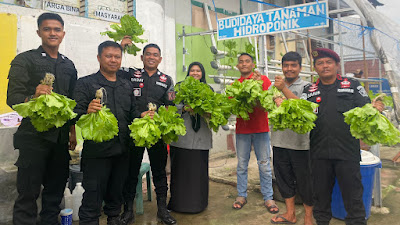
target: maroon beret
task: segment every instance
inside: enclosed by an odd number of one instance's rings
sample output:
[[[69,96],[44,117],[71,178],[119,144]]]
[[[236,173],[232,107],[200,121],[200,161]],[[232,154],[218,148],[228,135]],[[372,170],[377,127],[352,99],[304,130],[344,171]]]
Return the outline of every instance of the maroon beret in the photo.
[[[312,51],[312,55],[314,59],[314,63],[317,59],[327,57],[334,59],[336,62],[340,62],[340,58],[338,54],[332,50],[331,49],[321,48],[317,48]]]

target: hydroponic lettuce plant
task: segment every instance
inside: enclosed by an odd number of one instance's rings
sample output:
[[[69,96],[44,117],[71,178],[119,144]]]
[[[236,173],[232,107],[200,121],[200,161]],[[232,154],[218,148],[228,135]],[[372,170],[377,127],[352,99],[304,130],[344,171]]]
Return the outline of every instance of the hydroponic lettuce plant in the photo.
[[[210,128],[217,132],[220,125],[226,125],[231,114],[231,106],[230,101],[227,96],[214,92],[208,85],[197,80],[189,76],[184,81],[180,83],[175,86],[176,96],[174,102],[176,104],[183,102],[185,105],[190,107],[193,111],[193,115],[198,114],[204,118]]]
[[[281,105],[268,114],[269,121],[273,126],[273,131],[280,130],[290,129],[299,134],[304,134],[310,132],[315,126],[314,122],[317,118],[314,111],[318,106],[318,104],[302,99],[289,99],[282,101]]]
[[[370,145],[374,145],[378,143],[389,145],[394,145],[400,142],[400,131],[394,127],[392,123],[376,109],[370,104],[367,104],[362,107],[357,107],[348,111],[343,113],[345,122],[350,125],[350,132],[355,138],[363,140],[366,144]]]
[[[77,122],[77,124],[81,129],[83,139],[87,140],[91,140],[98,143],[110,140],[117,136],[119,131],[118,122],[116,118],[112,112],[106,106],[102,106],[101,110],[96,112],[83,115],[80,118]],[[102,99],[103,95],[102,89],[96,90],[96,99]]]
[[[132,41],[132,45],[128,45],[124,50],[125,51],[129,54],[132,54],[136,56],[138,51],[142,50],[136,46],[135,43],[143,43],[147,42],[147,40],[139,38],[139,36],[143,35],[144,31],[141,24],[138,22],[134,16],[125,15],[121,18],[120,22],[120,26],[119,24],[111,24],[110,27],[115,31],[109,31],[101,32],[101,35],[107,35],[107,36],[115,41],[121,41],[124,37],[125,36],[130,36]]]
[[[250,118],[248,114],[253,112],[253,108],[257,105],[258,101],[262,107],[267,111],[271,111],[276,108],[275,104],[273,99],[281,95],[279,91],[276,87],[272,86],[269,90],[263,90],[262,85],[263,81],[259,80],[257,81],[253,79],[245,79],[242,83],[237,80],[233,84],[226,87],[226,95],[233,98],[231,100],[232,109],[232,113],[240,117],[245,120],[249,120]]]
[[[150,148],[155,144],[162,138],[164,142],[168,144],[173,141],[177,141],[180,135],[182,136],[186,134],[186,128],[184,124],[184,121],[177,112],[177,108],[174,106],[169,106],[167,110],[164,105],[159,108],[158,113],[156,112],[155,113],[152,120],[148,114],[142,118],[135,118],[131,125],[128,126],[131,131],[130,137],[132,137],[136,146]],[[155,105],[149,102],[148,108],[152,111],[156,111]]]
[[[68,120],[75,118],[77,114],[72,111],[76,105],[76,101],[70,99],[65,96],[58,94],[52,91],[51,94],[40,95],[39,97],[31,99],[31,100],[25,103],[21,103],[13,106],[12,108],[21,116],[25,118],[29,117],[33,126],[37,131],[42,132],[47,131],[54,127],[58,128],[63,126]],[[40,83],[44,85],[52,86],[55,79],[54,75],[50,73],[46,73],[45,77]]]

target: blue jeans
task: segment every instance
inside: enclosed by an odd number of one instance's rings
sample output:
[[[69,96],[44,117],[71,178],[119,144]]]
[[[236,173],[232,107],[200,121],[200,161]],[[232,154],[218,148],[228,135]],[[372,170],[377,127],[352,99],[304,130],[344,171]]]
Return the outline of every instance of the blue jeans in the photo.
[[[259,169],[261,192],[263,196],[264,201],[273,199],[272,176],[271,168],[270,163],[270,140],[268,131],[263,133],[241,134],[236,134],[236,152],[238,160],[237,169],[237,184],[238,196],[247,197],[248,168],[249,159],[250,159],[251,146],[253,145]]]

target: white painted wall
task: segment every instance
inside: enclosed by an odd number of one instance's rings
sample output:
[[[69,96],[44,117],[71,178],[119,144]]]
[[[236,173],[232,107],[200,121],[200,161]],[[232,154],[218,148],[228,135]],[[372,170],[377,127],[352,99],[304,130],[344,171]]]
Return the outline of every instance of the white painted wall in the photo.
[[[99,68],[97,60],[97,46],[103,41],[108,40],[108,37],[99,35],[100,33],[109,29],[110,22],[87,18],[68,15],[60,14],[65,22],[65,27],[66,35],[60,47],[60,53],[64,54],[74,62],[80,77],[96,72]],[[164,1],[142,0],[137,2],[137,19],[143,26],[145,30],[143,38],[148,40],[148,43],[158,43],[162,51],[163,60],[160,66],[160,70],[170,75],[175,80],[176,67],[175,58],[175,19],[171,16],[166,16],[165,11],[165,5]],[[38,47],[41,43],[41,39],[36,35],[37,26],[36,22],[39,15],[47,11],[36,9],[28,8],[12,5],[0,4],[0,13],[7,13],[16,14],[18,18],[17,54]],[[124,55],[122,66],[128,66],[143,67],[140,57],[141,53],[138,56]],[[138,47],[144,48],[143,44]],[[174,0],[170,0],[167,2],[174,2]]]

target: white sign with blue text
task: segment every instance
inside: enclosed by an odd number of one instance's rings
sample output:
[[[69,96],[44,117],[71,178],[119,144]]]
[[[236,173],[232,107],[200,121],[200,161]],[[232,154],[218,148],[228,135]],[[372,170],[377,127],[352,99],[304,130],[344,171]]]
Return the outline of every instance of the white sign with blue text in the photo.
[[[328,3],[320,1],[312,3],[298,5],[248,14],[218,19],[218,40],[222,40],[252,36],[270,34],[303,29],[327,27],[329,26],[328,17]]]

